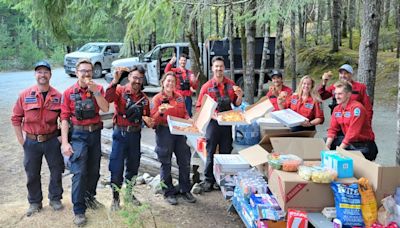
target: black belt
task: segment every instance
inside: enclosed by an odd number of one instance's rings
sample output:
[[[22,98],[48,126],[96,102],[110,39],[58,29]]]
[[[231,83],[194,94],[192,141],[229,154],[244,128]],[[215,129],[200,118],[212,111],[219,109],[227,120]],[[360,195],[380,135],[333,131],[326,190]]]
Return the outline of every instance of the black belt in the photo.
[[[98,124],[82,125],[73,125],[73,129],[86,131],[93,132],[95,131],[103,128],[103,124],[101,123],[96,123]]]
[[[34,134],[26,133],[26,137],[30,139],[35,140],[38,142],[44,142],[49,140],[59,135],[59,131],[58,130],[54,132],[49,134],[40,134],[38,135]]]
[[[141,131],[141,127],[139,126],[122,126],[114,125],[114,129],[116,129],[120,130],[124,132],[137,132]]]

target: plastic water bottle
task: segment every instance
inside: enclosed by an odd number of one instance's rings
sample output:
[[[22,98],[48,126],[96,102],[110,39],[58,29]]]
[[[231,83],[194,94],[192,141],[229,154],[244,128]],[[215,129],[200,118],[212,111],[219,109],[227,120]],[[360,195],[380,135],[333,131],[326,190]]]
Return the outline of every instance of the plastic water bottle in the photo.
[[[396,189],[396,191],[394,197],[395,201],[397,205],[400,205],[400,187],[399,185]]]

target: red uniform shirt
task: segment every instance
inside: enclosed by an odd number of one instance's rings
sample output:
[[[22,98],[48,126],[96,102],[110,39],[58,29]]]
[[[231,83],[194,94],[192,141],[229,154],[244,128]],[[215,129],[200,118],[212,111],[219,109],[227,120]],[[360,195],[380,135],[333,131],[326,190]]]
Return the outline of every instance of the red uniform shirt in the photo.
[[[342,130],[345,136],[342,142],[347,145],[353,142],[357,142],[374,141],[375,137],[371,127],[370,121],[368,119],[367,115],[367,111],[363,105],[359,102],[354,100],[350,100],[344,109],[341,105],[337,105],[334,109],[332,114],[330,126],[328,130],[328,137],[335,138],[338,131]]]
[[[179,94],[174,92],[172,97],[168,97],[164,92],[160,92],[153,97],[150,108],[150,116],[153,118],[155,125],[167,125],[167,116],[170,115],[176,117],[187,119],[189,119],[190,118],[186,110],[183,96]],[[172,107],[168,109],[161,115],[158,111],[159,106],[164,102],[168,102]]]
[[[289,108],[305,117],[310,121],[311,121],[317,118],[321,118],[322,120],[321,124],[323,123],[324,119],[323,109],[321,107],[321,102],[314,100],[310,95],[305,102],[296,94],[291,95],[293,96],[287,98],[286,108]]]
[[[274,111],[280,110],[277,102],[277,97],[271,92],[273,91],[268,91],[266,95],[274,107],[274,108],[273,112]],[[284,85],[282,85],[282,88],[280,92],[284,91],[287,92],[287,96],[291,96],[292,94],[292,89]]]
[[[137,93],[133,92],[130,84],[126,84],[125,86],[114,86],[110,85],[107,89],[105,94],[105,98],[109,103],[114,102],[115,109],[113,119],[115,124],[119,126],[139,126],[139,124],[135,124],[126,119],[124,116],[126,113],[126,108],[127,100],[124,96],[129,96],[132,102],[136,103],[138,101],[143,98],[144,99],[138,103],[143,104],[143,116],[150,116],[149,100],[147,96],[141,91]]]
[[[372,121],[373,112],[373,108],[370,101],[369,97],[367,94],[366,89],[366,85],[363,84],[355,81],[351,81],[352,87],[352,94],[350,100],[355,100],[359,102],[364,105],[364,106],[367,111],[367,115],[369,120]],[[321,96],[322,99],[325,100],[329,98],[334,96],[334,94],[335,88],[333,84],[328,87],[326,88],[327,87],[321,85],[318,90],[318,92]]]
[[[50,86],[45,100],[44,101],[43,96],[39,89],[37,85],[35,85],[25,90],[20,94],[18,99],[13,109],[13,113],[11,119],[13,126],[22,126],[22,128],[26,133],[39,135],[44,134],[50,134],[54,132],[58,129],[57,122],[61,109],[61,101],[62,95],[57,90]]]
[[[99,114],[100,109],[94,97],[87,88],[81,88],[77,82],[74,85],[66,89],[63,94],[63,99],[61,107],[61,120],[71,120],[73,125],[81,125],[85,126],[93,124],[97,124],[101,122],[101,118]],[[92,118],[83,120],[78,120],[75,116],[75,90],[80,94],[82,101],[88,99],[93,99],[94,102],[96,115]],[[104,95],[104,90],[102,86],[98,85],[98,89],[103,97]]]
[[[180,81],[180,74],[182,77],[182,79],[187,80],[185,79],[189,80],[190,84],[190,85],[193,89],[197,89],[198,85],[198,81],[195,82],[195,83],[190,80],[190,75],[194,74],[192,72],[192,71],[186,69],[184,70],[180,68],[172,68],[172,64],[168,63],[164,71],[165,73],[169,71],[171,71],[175,73],[176,75],[176,80],[177,84],[176,87],[176,91],[182,95],[183,96],[190,96],[192,95],[192,91],[190,90],[181,90]]]
[[[237,97],[235,93],[234,92],[233,87],[235,84],[233,81],[225,77],[224,76],[223,82],[219,83],[213,78],[206,82],[202,87],[200,91],[196,105],[197,112],[200,108],[202,104],[202,100],[205,94],[207,94],[216,101],[218,99],[216,91],[220,91],[219,92],[221,96],[226,96],[225,91],[225,86],[227,87],[228,95],[231,101],[231,103],[235,104]]]

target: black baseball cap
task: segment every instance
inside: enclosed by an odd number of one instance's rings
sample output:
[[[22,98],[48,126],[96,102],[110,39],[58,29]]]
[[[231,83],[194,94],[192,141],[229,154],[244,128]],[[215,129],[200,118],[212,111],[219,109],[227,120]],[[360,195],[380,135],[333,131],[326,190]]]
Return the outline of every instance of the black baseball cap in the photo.
[[[48,68],[51,72],[51,67],[49,63],[47,61],[43,60],[40,61],[36,63],[35,64],[34,66],[35,72],[37,68],[42,67],[42,66]]]
[[[272,70],[270,75],[271,79],[273,76],[278,76],[282,78],[282,73],[278,70]]]

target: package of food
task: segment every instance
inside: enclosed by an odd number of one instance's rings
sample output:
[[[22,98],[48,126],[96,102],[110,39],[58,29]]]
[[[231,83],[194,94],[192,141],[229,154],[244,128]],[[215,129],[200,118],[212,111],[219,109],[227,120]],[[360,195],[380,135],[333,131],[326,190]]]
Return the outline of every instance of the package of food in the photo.
[[[298,175],[299,174],[303,179],[308,180],[317,183],[331,183],[331,182],[336,180],[337,178],[337,173],[333,170],[328,168],[317,166],[303,166],[303,165],[299,167]]]
[[[331,182],[331,188],[334,194],[335,203],[337,218],[341,221],[344,226],[354,226],[363,227],[364,225],[361,209],[361,196],[358,190],[358,183],[349,184],[345,184],[336,182]]]
[[[361,203],[362,201],[361,207],[362,215],[366,226],[369,227],[374,223],[377,221],[377,204],[373,189],[372,188],[367,178],[361,177],[358,181],[358,188],[359,192],[361,195]]]
[[[303,163],[302,159],[295,155],[291,154],[280,155],[279,153],[274,153],[269,155],[268,159],[268,163],[272,168],[289,172],[295,172],[299,169],[297,168]]]
[[[289,209],[288,212],[287,224],[287,228],[307,228],[308,226],[308,222],[307,213],[304,211]]]

